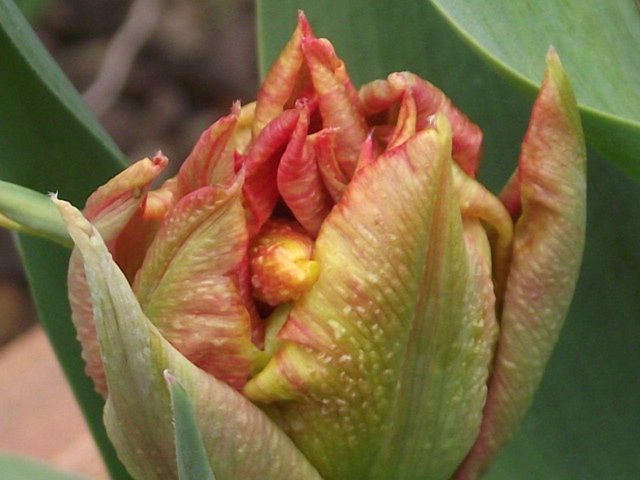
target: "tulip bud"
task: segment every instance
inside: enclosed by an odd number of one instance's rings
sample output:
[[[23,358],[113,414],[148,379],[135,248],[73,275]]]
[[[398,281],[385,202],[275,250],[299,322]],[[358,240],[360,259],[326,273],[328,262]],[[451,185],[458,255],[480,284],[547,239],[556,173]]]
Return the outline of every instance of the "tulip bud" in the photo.
[[[206,454],[218,480],[273,479],[465,480],[478,478],[513,434],[528,407],[568,309],[580,265],[585,227],[585,150],[576,103],[556,53],[549,52],[547,73],[534,108],[517,171],[500,199],[476,180],[482,149],[482,132],[435,86],[409,72],[393,73],[356,90],[329,40],[315,38],[302,12],[295,33],[267,76],[254,105],[233,105],[231,113],[205,131],[177,175],[153,193],[148,185],[167,162],[164,156],[138,162],[100,189],[88,201],[83,218],[71,205],[57,201],[77,247],[72,255],[69,277],[70,300],[89,372],[107,401],[105,416],[109,435],[130,472],[138,479],[176,478],[171,407],[163,372],[170,368],[193,403]]]

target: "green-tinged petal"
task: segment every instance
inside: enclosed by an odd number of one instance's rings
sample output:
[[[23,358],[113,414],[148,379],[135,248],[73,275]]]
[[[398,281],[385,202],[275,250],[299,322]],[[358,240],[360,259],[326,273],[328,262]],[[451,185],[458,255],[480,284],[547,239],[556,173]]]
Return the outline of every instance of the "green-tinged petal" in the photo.
[[[245,385],[245,395],[254,400],[271,404],[265,407],[327,479],[448,479],[469,450],[479,430],[495,336],[494,299],[488,266],[471,241],[467,247],[451,174],[451,134],[447,120],[441,115],[436,122],[438,128],[422,131],[397,148],[386,153],[358,172],[326,220],[317,239],[313,258],[320,266],[320,276],[309,292],[296,302],[278,338],[285,343],[265,369]]]
[[[73,247],[59,212],[46,195],[21,186],[0,180],[0,227],[6,228],[20,232],[40,236],[56,242],[66,247]]]
[[[253,350],[251,339],[251,320],[240,291],[240,271],[242,263],[246,261],[248,238],[240,192],[241,178],[227,188],[210,186],[203,187],[184,197],[169,211],[154,240],[136,277],[133,288],[145,314],[169,342],[196,365],[236,388],[242,388],[249,374],[249,365]]]
[[[581,262],[585,231],[586,179],[586,155],[580,120],[573,92],[556,53],[552,49],[547,56],[547,72],[533,110],[530,125],[524,140],[518,170],[522,212],[515,228],[512,265],[509,272],[496,359],[480,436],[455,479],[466,480],[478,478],[504,444],[510,440],[529,406],[568,310]]]
[[[494,290],[496,294],[499,312],[501,310],[507,276],[512,254],[513,223],[508,211],[499,199],[495,196],[481,184],[466,174],[459,165],[453,164],[453,180],[463,218],[474,218],[482,220],[487,229],[492,241],[492,250],[491,265],[493,276]]]
[[[197,368],[168,343],[144,315],[125,277],[112,260],[98,232],[68,203],[58,201],[59,206],[67,223],[71,235],[82,254],[96,314],[96,322],[109,390],[105,413],[105,420],[109,434],[122,460],[134,477],[147,480],[177,480],[177,469],[170,397],[163,374],[167,368],[179,379],[193,406],[209,461],[217,480],[279,480],[286,478],[320,480],[319,475],[285,435],[257,408],[230,387]]]
[[[240,113],[240,104],[235,102],[231,114],[218,120],[202,133],[194,148],[181,167],[178,176],[178,188],[180,197],[208,185],[228,184],[234,176],[234,161],[233,156],[235,145],[233,137]]]
[[[153,160],[143,159],[130,166],[94,192],[87,201],[84,211],[85,216],[92,221],[112,251],[115,249],[118,237],[142,205],[153,180],[162,172],[168,161],[165,156],[157,155]],[[68,292],[72,315],[72,320],[76,329],[78,339],[82,347],[82,356],[85,362],[85,371],[91,377],[98,392],[106,397],[107,390],[93,317],[93,307],[80,253],[75,247],[69,260],[68,281]]]

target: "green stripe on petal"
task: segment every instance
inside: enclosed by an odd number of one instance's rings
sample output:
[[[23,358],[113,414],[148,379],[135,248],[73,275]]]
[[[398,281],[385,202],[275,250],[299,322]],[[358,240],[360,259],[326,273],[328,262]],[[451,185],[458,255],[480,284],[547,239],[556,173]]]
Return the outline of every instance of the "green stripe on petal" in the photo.
[[[565,318],[575,286],[583,252],[586,217],[586,153],[579,115],[571,87],[556,53],[552,49],[547,56],[547,72],[533,110],[529,127],[523,145],[516,179],[519,183],[522,213],[515,226],[513,256],[506,289],[498,349],[480,436],[457,476],[458,480],[477,479],[503,446],[511,439],[530,404]],[[510,180],[510,190],[518,192],[518,188]]]
[[[494,300],[489,267],[479,254],[465,243],[461,216],[451,177],[451,131],[444,116],[437,117],[437,129],[424,130],[359,171],[325,221],[317,239],[313,258],[320,264],[320,276],[309,292],[296,302],[278,338],[285,343],[264,370],[245,385],[245,395],[254,400],[270,404],[265,407],[327,479],[449,479],[470,448],[479,430],[495,336]]]
[[[177,479],[177,468],[170,396],[163,374],[167,368],[179,379],[194,409],[208,458],[217,480],[279,480],[286,478],[321,480],[317,472],[284,434],[261,411],[230,387],[197,368],[168,343],[144,315],[125,277],[112,260],[98,232],[69,203],[57,201],[72,237],[82,254],[96,314],[95,318],[109,391],[105,412],[105,421],[109,435],[126,467],[134,477],[147,480]]]

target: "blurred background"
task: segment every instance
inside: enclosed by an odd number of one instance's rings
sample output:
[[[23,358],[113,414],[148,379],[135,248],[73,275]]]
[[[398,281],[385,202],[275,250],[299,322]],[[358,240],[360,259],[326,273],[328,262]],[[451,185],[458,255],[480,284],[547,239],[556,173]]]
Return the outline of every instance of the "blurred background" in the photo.
[[[160,148],[171,161],[167,175],[172,175],[187,155],[203,130],[220,116],[226,115],[233,101],[239,99],[244,103],[254,100],[257,82],[253,0],[23,0],[17,2],[44,44],[130,161],[152,155]],[[37,326],[37,316],[29,295],[27,281],[9,232],[0,228],[0,449],[22,452],[94,478],[107,478],[83,423],[44,336]],[[45,427],[42,422],[56,422]]]

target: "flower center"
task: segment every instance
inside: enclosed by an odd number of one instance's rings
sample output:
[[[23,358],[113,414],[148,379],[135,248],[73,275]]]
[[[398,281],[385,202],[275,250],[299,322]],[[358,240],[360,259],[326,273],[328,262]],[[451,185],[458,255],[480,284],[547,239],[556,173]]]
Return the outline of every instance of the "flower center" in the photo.
[[[249,258],[251,269],[251,281],[255,298],[271,306],[275,306],[292,300],[296,300],[314,284],[319,274],[319,264],[311,258],[314,242],[296,222],[284,219],[270,219],[264,226],[259,234],[253,239],[249,248]]]

